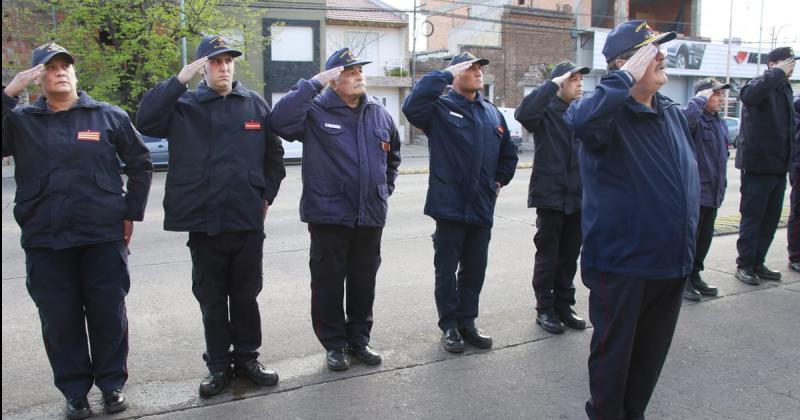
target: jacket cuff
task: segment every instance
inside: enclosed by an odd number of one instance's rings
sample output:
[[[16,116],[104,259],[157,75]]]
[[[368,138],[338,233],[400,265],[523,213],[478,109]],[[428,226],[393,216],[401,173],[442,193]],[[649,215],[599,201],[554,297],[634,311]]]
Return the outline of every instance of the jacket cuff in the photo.
[[[143,221],[144,215],[144,211],[137,208],[131,208],[131,205],[128,205],[124,217],[125,220],[137,221],[139,222]]]
[[[2,101],[3,106],[8,108],[9,109],[13,109],[18,103],[18,98],[16,97],[11,97],[6,94],[4,90],[5,90],[5,86],[3,86]]]

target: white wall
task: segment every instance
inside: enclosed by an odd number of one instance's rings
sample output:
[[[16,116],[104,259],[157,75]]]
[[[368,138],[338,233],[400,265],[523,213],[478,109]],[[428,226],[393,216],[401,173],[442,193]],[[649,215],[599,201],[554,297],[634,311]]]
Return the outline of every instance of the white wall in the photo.
[[[372,60],[371,64],[364,66],[364,71],[367,76],[385,76],[385,70],[400,67],[407,69],[407,64],[409,57],[406,46],[407,28],[384,28],[364,26],[363,27],[332,25],[328,25],[326,35],[326,52],[324,62],[334,52],[344,47],[348,47],[361,59]],[[348,38],[356,40],[354,45],[348,45]],[[363,33],[369,33],[365,37]],[[369,40],[364,43],[364,39]],[[359,53],[359,49],[364,50]]]

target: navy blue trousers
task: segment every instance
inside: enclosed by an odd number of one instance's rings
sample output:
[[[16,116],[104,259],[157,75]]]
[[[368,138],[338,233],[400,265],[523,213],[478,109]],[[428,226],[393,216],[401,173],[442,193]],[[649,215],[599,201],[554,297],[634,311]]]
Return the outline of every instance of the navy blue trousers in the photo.
[[[233,363],[242,363],[258,357],[258,350],[262,343],[260,316],[257,298],[262,288],[263,278],[262,269],[264,233],[260,231],[222,233],[212,236],[199,232],[191,232],[187,244],[191,251],[192,263],[192,287],[193,293],[200,305],[202,315],[206,345],[206,352],[202,355],[210,372],[217,372],[223,371],[231,367]]]
[[[668,353],[679,314],[685,278],[657,280],[632,278],[583,269],[582,280],[590,290],[589,305],[590,319],[594,328],[590,348],[588,363],[591,398],[586,404],[586,412],[590,419],[614,420],[621,419],[642,419]]]
[[[790,212],[787,229],[788,247],[789,258],[790,262],[800,262],[800,184],[800,165],[796,165],[790,175],[791,184],[790,203]]]
[[[94,383],[103,391],[122,389],[127,380],[128,330],[125,301],[130,285],[130,281],[127,263],[128,251],[122,241],[117,241],[56,250],[45,248],[26,248],[27,290],[38,308],[46,352],[54,374],[55,385],[67,399],[86,396]]]
[[[373,306],[375,294],[376,276],[381,263],[381,254],[380,247],[383,228],[377,227],[353,227],[334,225],[308,224],[311,239],[309,264],[311,275],[311,312],[313,328],[318,339],[326,350],[330,350],[343,348],[348,344],[359,346],[368,344],[373,323]],[[345,310],[342,309],[346,297]]]
[[[478,316],[480,294],[484,281],[488,257],[488,247],[491,235],[491,228],[446,220],[436,220],[436,230],[433,236],[435,276],[435,297],[439,320],[438,325],[443,331],[449,328],[464,327],[474,327],[474,321]]]
[[[737,248],[738,252],[737,266],[741,268],[752,268],[763,265],[766,255],[779,223],[782,209],[786,185],[786,174],[757,174],[741,171],[741,197],[740,208],[741,218]]]
[[[534,242],[536,249],[532,283],[536,299],[536,310],[541,311],[555,308],[568,311],[575,305],[575,294],[574,279],[577,269],[577,259],[579,255],[582,242],[581,233],[581,212],[567,214],[558,210],[544,209],[538,208],[537,213],[536,226],[537,230],[534,236]]]

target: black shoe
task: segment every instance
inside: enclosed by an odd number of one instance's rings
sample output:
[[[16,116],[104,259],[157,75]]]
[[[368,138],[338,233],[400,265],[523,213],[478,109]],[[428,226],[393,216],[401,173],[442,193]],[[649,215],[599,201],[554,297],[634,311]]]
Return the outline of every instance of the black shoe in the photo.
[[[114,389],[116,390],[104,391],[102,393],[102,398],[104,406],[105,411],[107,414],[111,414],[123,411],[128,408],[128,403],[123,393],[120,389]]]
[[[692,301],[699,301],[702,299],[702,295],[694,287],[691,280],[691,277],[687,277],[684,283],[683,298]]]
[[[799,272],[800,272],[800,262],[790,262],[788,265],[789,269]]]
[[[464,341],[457,328],[449,328],[444,331],[442,335],[441,342],[443,347],[447,352],[454,353],[462,353],[464,350]]]
[[[350,368],[350,361],[348,356],[343,348],[338,349],[328,350],[326,354],[326,362],[329,369],[335,371],[342,371],[346,370]]]
[[[692,286],[703,296],[713,297],[718,295],[718,288],[710,285],[703,281],[699,273],[694,273],[690,275],[690,281]]]
[[[348,345],[347,348],[348,353],[367,365],[374,366],[382,363],[382,358],[381,354],[377,352],[368,345]]]
[[[558,334],[563,333],[565,329],[564,325],[558,318],[555,313],[553,309],[544,309],[546,310],[539,311],[536,319],[536,323],[541,326],[541,328],[550,333],[554,334]]]
[[[85,419],[91,416],[92,414],[90,406],[87,397],[82,397],[70,399],[66,400],[65,414],[65,418],[69,420],[74,420]]]
[[[744,283],[757,286],[760,285],[760,281],[759,276],[755,274],[752,268],[737,268],[735,274],[736,278]]]
[[[571,309],[559,310],[555,311],[557,317],[561,322],[565,326],[573,329],[582,330],[588,328],[585,320],[577,316],[574,311],[570,308]]]
[[[218,372],[211,372],[204,378],[199,387],[199,395],[204,398],[207,398],[219,394],[228,384],[233,374],[229,368],[224,371]]]
[[[279,380],[279,376],[275,371],[267,369],[256,359],[252,359],[237,365],[236,363],[234,373],[239,377],[245,377],[260,386],[272,386],[277,384]]]
[[[768,269],[766,266],[762,265],[757,267],[753,270],[756,275],[761,279],[769,281],[781,281],[781,273],[779,272]]]
[[[464,341],[475,347],[482,349],[490,349],[493,344],[492,338],[489,336],[481,333],[477,328],[473,327],[462,327],[458,330],[461,335]]]

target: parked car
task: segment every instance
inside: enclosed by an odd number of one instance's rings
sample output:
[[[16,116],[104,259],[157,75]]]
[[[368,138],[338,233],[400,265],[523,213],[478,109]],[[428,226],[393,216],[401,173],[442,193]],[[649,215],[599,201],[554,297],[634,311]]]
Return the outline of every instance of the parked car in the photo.
[[[704,54],[705,44],[693,42],[677,42],[671,42],[666,45],[667,49],[667,55],[666,60],[668,68],[691,69],[700,69]]]
[[[723,119],[728,130],[728,148],[738,148],[739,143],[740,139],[740,122],[739,118],[728,117],[724,117]]]
[[[505,120],[508,127],[512,142],[516,147],[518,154],[523,140],[524,129],[520,123],[514,118],[515,108],[508,108],[498,107]]]
[[[303,146],[302,142],[296,141],[291,142],[281,139],[284,150],[284,162],[301,162]]]
[[[154,168],[167,168],[168,166],[169,155],[168,148],[168,140],[164,138],[159,138],[141,135],[142,140],[149,151]],[[118,157],[121,169],[125,166],[124,162]]]

